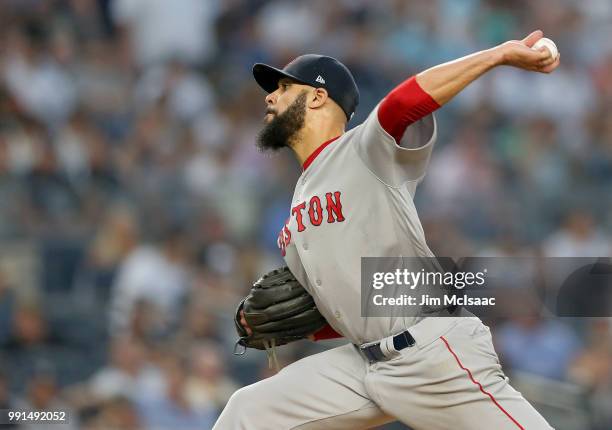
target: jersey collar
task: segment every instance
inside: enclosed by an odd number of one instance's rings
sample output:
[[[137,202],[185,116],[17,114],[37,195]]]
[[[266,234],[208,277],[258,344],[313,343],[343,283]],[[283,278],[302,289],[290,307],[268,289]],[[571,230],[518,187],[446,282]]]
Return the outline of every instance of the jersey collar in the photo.
[[[327,146],[340,137],[340,135],[339,135],[322,143],[319,147],[312,152],[304,162],[303,165],[303,171],[305,171],[312,163],[316,158]]]

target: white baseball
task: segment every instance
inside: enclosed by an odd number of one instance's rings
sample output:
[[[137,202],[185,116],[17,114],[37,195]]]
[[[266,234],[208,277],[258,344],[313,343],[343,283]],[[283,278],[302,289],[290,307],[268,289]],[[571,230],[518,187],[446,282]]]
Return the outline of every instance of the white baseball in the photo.
[[[558,51],[557,47],[551,39],[544,37],[540,39],[532,46],[532,49],[538,50],[543,46],[547,48],[553,58],[556,58],[558,54]]]

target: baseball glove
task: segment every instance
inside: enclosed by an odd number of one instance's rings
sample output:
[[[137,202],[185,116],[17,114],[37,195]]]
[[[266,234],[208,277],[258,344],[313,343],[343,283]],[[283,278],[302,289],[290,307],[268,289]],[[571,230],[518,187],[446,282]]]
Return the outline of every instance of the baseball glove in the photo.
[[[297,280],[286,266],[267,273],[254,283],[248,296],[242,300],[236,311],[235,318],[235,323],[239,338],[237,345],[241,345],[245,348],[267,349],[303,339],[319,330],[325,325],[326,321],[317,308],[312,297]],[[250,336],[240,322],[241,311],[244,311],[244,317],[252,332]]]

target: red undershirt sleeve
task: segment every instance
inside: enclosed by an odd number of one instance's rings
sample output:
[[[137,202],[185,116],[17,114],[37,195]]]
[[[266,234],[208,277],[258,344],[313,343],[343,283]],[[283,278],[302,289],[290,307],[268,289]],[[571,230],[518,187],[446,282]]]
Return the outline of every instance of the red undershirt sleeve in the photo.
[[[378,110],[378,119],[383,129],[393,137],[398,145],[399,145],[407,127],[422,118],[430,114],[441,106],[428,94],[423,90],[417,82],[415,75],[399,85],[389,93],[381,103]]]
[[[325,325],[325,326],[315,333],[314,334],[314,340],[317,341],[322,340],[339,338],[343,337],[342,335],[338,333],[328,324]]]

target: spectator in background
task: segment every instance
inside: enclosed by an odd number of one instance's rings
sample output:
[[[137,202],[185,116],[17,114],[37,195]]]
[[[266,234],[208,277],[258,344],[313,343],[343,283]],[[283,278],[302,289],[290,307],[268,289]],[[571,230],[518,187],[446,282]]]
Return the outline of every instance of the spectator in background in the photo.
[[[103,215],[98,228],[89,244],[85,262],[75,282],[75,289],[81,293],[99,302],[107,304],[110,297],[111,285],[122,262],[134,249],[138,244],[140,233],[138,228],[136,215],[131,207],[121,204],[112,205]]]
[[[219,414],[230,397],[239,387],[227,374],[225,367],[221,349],[214,343],[209,341],[204,343],[197,344],[191,348],[189,360],[190,376],[186,386],[186,396],[189,400],[190,404],[199,409],[205,409],[213,405]]]
[[[219,328],[215,317],[214,304],[218,302],[214,296],[212,292],[206,291],[207,297],[203,297],[199,298],[194,291],[191,295],[183,315],[183,319],[180,328],[175,337],[178,345],[183,349],[189,348],[193,345],[213,339],[217,340],[221,340],[219,334]]]
[[[45,139],[45,129],[41,124],[30,116],[25,116],[21,115],[6,125],[3,134],[6,146],[6,168],[10,174],[15,175],[21,178],[31,173],[41,156]]]
[[[160,395],[148,397],[139,403],[139,414],[146,430],[165,430],[169,429],[196,430],[211,428],[219,414],[212,403],[191,403],[187,393],[187,387],[191,378],[181,360],[168,354],[163,360],[163,366],[166,388]]]
[[[567,182],[568,176],[568,158],[560,141],[559,134],[559,129],[556,123],[542,116],[534,115],[520,124],[520,136],[514,144],[518,146],[515,160],[521,180],[526,188],[541,196],[543,202],[540,206],[542,211],[550,210],[550,207],[555,208],[554,203],[562,201],[569,186]]]
[[[133,72],[132,57],[125,40],[119,36],[114,39],[86,39],[83,46],[81,60],[76,66],[75,74],[76,82],[79,93],[79,107],[93,117],[108,137],[117,138],[127,131],[131,123],[130,115],[133,108],[133,86],[136,79]]]
[[[135,104],[141,110],[145,110],[158,103],[161,98],[167,98],[169,114],[174,118],[187,124],[194,120],[201,115],[206,115],[213,107],[215,101],[213,90],[205,77],[176,60],[169,63],[148,68],[137,83],[135,89]]]
[[[81,194],[92,193],[113,195],[117,192],[118,182],[115,170],[110,162],[111,149],[100,130],[93,122],[88,112],[79,109],[69,118],[64,127],[59,130],[53,144],[59,171],[70,181],[72,186]]]
[[[102,271],[114,271],[120,264],[138,244],[139,234],[137,223],[136,215],[130,207],[118,204],[108,209],[97,233],[91,244],[91,257],[92,263]]]
[[[35,411],[66,411],[66,423],[54,425],[58,430],[77,430],[79,427],[79,422],[77,414],[60,397],[58,387],[56,383],[55,377],[51,371],[39,369],[31,378],[27,387],[27,396],[17,402],[16,406],[18,410]],[[34,422],[22,423],[19,428],[22,430],[35,430],[40,429],[40,423]]]
[[[81,211],[83,202],[73,186],[59,168],[55,152],[50,144],[43,141],[37,148],[37,152],[31,169],[23,180],[28,190],[29,206],[32,216],[34,229],[39,232],[48,235],[52,234],[57,227],[72,232],[76,231],[83,220]]]
[[[4,78],[8,88],[23,109],[44,123],[50,126],[55,126],[67,118],[74,108],[77,100],[77,94],[71,77],[67,70],[53,57],[45,45],[50,34],[45,21],[33,19],[23,27],[13,27],[7,36],[11,39],[8,44],[9,50],[6,54],[6,62],[4,70]]]
[[[176,57],[185,62],[194,65],[203,64],[210,60],[215,52],[216,42],[213,24],[217,14],[219,3],[213,0],[174,0],[170,2],[163,0],[113,0],[112,5],[112,12],[116,23],[124,27],[128,33],[131,41],[133,51],[140,66],[149,66]]]
[[[169,325],[167,319],[157,305],[146,299],[140,299],[135,303],[130,316],[130,321],[125,334],[147,344],[155,343],[166,338],[175,336],[175,327]]]
[[[606,429],[612,421],[612,411],[609,406],[612,402],[612,359],[612,327],[610,318],[593,320],[589,326],[587,337],[587,344],[584,350],[580,352],[571,364],[569,371],[569,379],[588,389],[592,393],[591,406],[597,428]]]
[[[599,306],[592,306],[588,304],[590,296],[584,296],[600,287],[604,284],[575,284],[574,288],[566,289],[572,284],[566,284],[572,275],[584,265],[595,263],[598,258],[612,255],[612,241],[610,237],[598,228],[595,219],[591,213],[583,209],[574,209],[567,214],[560,228],[543,242],[542,249],[544,257],[557,257],[548,261],[548,266],[543,267],[550,282],[547,288],[551,293],[548,299],[556,299],[556,294],[568,294],[552,309],[557,309],[557,305],[563,304],[561,312],[573,312],[569,309],[574,309],[577,315],[584,315],[594,311]],[[571,300],[572,294],[578,294],[580,299],[576,301]]]
[[[20,300],[15,305],[12,316],[10,335],[0,346],[0,351],[13,378],[18,387],[23,387],[25,381],[34,374],[40,373],[38,369],[42,366],[55,368],[65,364],[56,362],[63,352],[76,345],[70,343],[64,333],[54,330],[48,319],[44,314],[39,304],[33,301]]]
[[[612,251],[612,243],[609,236],[597,228],[594,218],[589,212],[582,210],[574,210],[567,215],[563,224],[560,229],[551,236],[544,242],[543,249],[545,255],[551,257],[603,257],[610,256]]]
[[[148,360],[146,347],[140,341],[124,336],[114,338],[111,344],[110,361],[106,366],[98,370],[88,381],[70,388],[67,393],[72,403],[76,405],[79,409],[96,408],[108,401],[117,398],[125,398],[133,402],[138,402],[147,396],[151,396],[163,391],[164,383],[161,372]]]
[[[120,333],[128,328],[134,306],[137,302],[144,300],[156,307],[161,314],[164,322],[167,326],[172,326],[180,315],[179,309],[189,287],[189,274],[187,264],[188,252],[186,238],[183,232],[177,229],[172,229],[165,232],[161,242],[158,246],[148,245],[141,245],[133,250],[127,257],[120,268],[114,283],[111,302],[111,333]]]
[[[115,397],[107,401],[96,415],[85,424],[82,430],[144,430],[141,424],[134,405],[128,399],[120,397]]]
[[[37,351],[44,347],[62,343],[62,339],[50,330],[50,327],[37,303],[24,301],[17,304],[14,310],[11,325],[11,331],[9,336],[2,345],[3,351],[15,356],[22,353],[26,354],[30,351]]]
[[[496,348],[505,366],[514,371],[520,371],[558,380],[564,380],[571,363],[581,349],[581,344],[573,330],[558,320],[540,318],[534,311],[533,315],[516,317],[507,322],[496,330]]]

